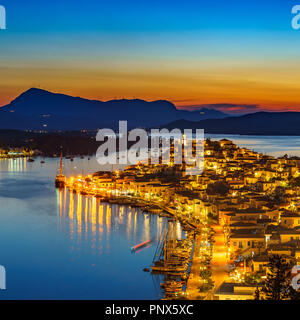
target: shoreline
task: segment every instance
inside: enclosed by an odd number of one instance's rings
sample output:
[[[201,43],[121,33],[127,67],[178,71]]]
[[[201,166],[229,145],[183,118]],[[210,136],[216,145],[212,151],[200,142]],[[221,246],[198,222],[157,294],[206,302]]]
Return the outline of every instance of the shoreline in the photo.
[[[163,207],[157,204],[158,203],[148,202],[143,199],[134,198],[126,196],[109,196],[101,194],[101,192],[97,193],[78,190],[67,185],[64,187],[70,191],[68,192],[79,193],[84,196],[91,196],[101,200],[101,201],[105,203],[122,205],[140,209],[144,212],[152,214],[156,214],[162,217],[168,218],[172,218],[180,222],[182,226],[184,231],[189,232],[199,232],[197,227],[190,222],[188,222],[183,219],[178,215],[171,209],[167,207]],[[62,187],[58,189],[63,189]]]

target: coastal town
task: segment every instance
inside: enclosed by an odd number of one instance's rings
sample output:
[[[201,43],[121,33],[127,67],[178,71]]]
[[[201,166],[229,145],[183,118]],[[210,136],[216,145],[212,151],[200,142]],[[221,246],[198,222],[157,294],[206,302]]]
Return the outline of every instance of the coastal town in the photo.
[[[99,198],[104,201],[138,207],[153,214],[158,214],[167,218],[166,229],[162,240],[161,253],[157,255],[157,261],[149,262],[149,271],[161,273],[163,277],[161,286],[165,291],[165,299],[172,299],[183,296],[188,299],[245,300],[253,300],[255,292],[262,284],[267,275],[269,258],[274,255],[280,255],[287,261],[295,265],[300,262],[300,158],[286,156],[278,158],[258,153],[245,148],[240,148],[231,141],[226,139],[215,141],[209,139],[205,141],[205,164],[203,174],[195,176],[185,175],[185,164],[177,165],[173,163],[152,165],[145,163],[127,167],[124,171],[98,172],[88,176],[65,177],[61,171],[56,180],[57,187],[66,188],[75,193]],[[173,221],[179,221],[186,232],[186,240],[177,240],[173,236],[172,227]]]
[[[0,159],[6,159],[23,158],[32,157],[35,153],[33,150],[25,148],[0,148]],[[37,152],[36,153],[37,155],[38,154]]]

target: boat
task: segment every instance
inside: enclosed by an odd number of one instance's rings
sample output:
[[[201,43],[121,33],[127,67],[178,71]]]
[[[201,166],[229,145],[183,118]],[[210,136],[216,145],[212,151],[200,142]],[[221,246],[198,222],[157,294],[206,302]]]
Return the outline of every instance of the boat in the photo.
[[[55,184],[56,188],[64,188],[66,183],[66,179],[65,175],[61,174],[58,174],[56,177]]]
[[[111,204],[120,204],[121,202],[121,200],[117,199],[110,199],[107,201]]]
[[[161,217],[165,217],[169,218],[172,216],[170,214],[166,213],[162,212],[164,213],[160,213],[159,216]]]
[[[137,245],[130,248],[132,250],[130,251],[135,251],[144,247],[150,244],[151,244],[152,240],[147,240],[149,241],[146,241],[142,243]]]
[[[145,209],[142,211],[144,212],[148,213],[147,212],[151,213],[158,214],[162,213],[163,211],[162,209],[156,206],[145,206]]]
[[[133,208],[140,208],[144,207],[144,205],[139,203],[133,202],[131,204],[132,209]]]
[[[35,160],[31,158],[30,159],[29,157],[28,162],[34,162]]]
[[[63,174],[62,169],[62,154],[61,152],[60,167],[60,173],[56,176],[55,183],[56,188],[64,188],[66,183],[66,176]]]
[[[182,279],[186,277],[189,271],[189,265],[191,260],[192,254],[192,242],[188,239],[178,240],[176,234],[176,221],[169,220],[166,223],[159,242],[154,255],[153,262],[151,267],[152,273],[156,274],[157,273],[172,277],[177,276]]]

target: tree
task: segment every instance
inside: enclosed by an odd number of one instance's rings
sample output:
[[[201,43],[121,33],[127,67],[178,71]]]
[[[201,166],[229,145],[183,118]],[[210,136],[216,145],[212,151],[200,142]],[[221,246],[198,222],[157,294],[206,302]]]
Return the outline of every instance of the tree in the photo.
[[[226,196],[227,195],[229,191],[229,187],[227,183],[222,181],[217,181],[219,182],[212,183],[208,185],[207,190],[207,194],[217,194],[222,196]]]
[[[272,255],[269,259],[268,267],[269,271],[267,274],[267,277],[260,292],[265,300],[284,300],[291,299],[292,290],[290,278],[291,269],[291,265],[281,256],[277,255]],[[259,294],[255,294],[256,297],[259,297]]]
[[[280,203],[284,201],[285,192],[285,188],[281,186],[277,186],[274,191],[272,197],[273,195],[273,202]]]
[[[3,149],[8,150],[8,148],[7,144],[4,139],[0,138],[0,148]]]
[[[207,280],[207,279],[211,278],[212,274],[210,270],[205,269],[205,270],[200,271],[200,277]]]
[[[292,178],[290,182],[291,187],[300,187],[300,177],[295,177],[297,178]]]
[[[209,137],[206,141],[208,147],[214,149],[212,150],[219,152],[217,151],[221,151],[221,147],[219,141],[212,141]]]
[[[260,291],[258,287],[257,287],[255,291],[254,301],[255,300],[260,300]]]
[[[253,274],[246,274],[244,278],[244,282],[247,284],[257,284],[261,283],[261,278],[260,276],[257,272]]]
[[[290,293],[290,299],[293,300],[300,300],[300,292],[291,288]]]

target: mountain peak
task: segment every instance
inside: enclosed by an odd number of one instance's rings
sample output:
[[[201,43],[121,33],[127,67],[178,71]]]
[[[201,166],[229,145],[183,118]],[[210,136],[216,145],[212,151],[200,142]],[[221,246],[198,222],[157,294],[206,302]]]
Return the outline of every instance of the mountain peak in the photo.
[[[43,89],[33,87],[29,89],[22,93],[21,95],[33,94],[40,93],[52,93],[48,91]]]
[[[54,94],[50,92],[39,88],[33,88],[35,87],[31,88],[22,93],[11,102],[11,104],[16,103],[14,102],[21,100],[19,99],[28,98],[33,98],[48,95]]]
[[[195,120],[224,117],[225,114],[216,114],[215,109],[208,112],[190,111],[178,110],[173,103],[166,100],[148,101],[137,99],[128,100],[126,99],[107,101],[90,100],[59,93],[54,93],[38,88],[33,87],[24,92],[20,95],[8,105],[1,108],[0,128],[22,129],[57,130],[69,130],[96,129],[100,127],[117,127],[120,120],[127,120],[129,128],[140,127],[160,126],[168,121],[173,121],[178,119]]]

